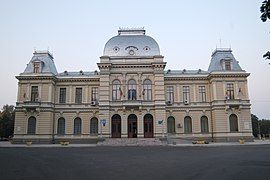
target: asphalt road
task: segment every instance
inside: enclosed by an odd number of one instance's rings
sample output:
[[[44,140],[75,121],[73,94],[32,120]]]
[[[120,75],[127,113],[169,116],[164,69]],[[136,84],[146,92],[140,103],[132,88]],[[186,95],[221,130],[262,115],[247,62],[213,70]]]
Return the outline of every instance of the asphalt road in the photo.
[[[72,148],[67,147],[55,148],[0,148],[0,180],[16,179],[35,180],[42,179],[46,180],[53,179],[75,179],[123,179],[127,180],[132,179],[179,179],[238,179],[249,179],[258,180],[263,179],[267,180],[270,179],[270,145],[262,145],[258,146],[200,147],[104,147]]]

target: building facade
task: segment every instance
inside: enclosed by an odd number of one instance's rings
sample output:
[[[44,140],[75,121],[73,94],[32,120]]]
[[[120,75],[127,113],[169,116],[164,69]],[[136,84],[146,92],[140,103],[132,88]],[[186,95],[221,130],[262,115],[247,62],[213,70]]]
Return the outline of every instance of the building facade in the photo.
[[[89,142],[95,142],[99,137],[112,138],[141,138],[164,137],[188,139],[203,139],[217,141],[233,141],[241,138],[252,139],[251,117],[247,81],[248,73],[241,69],[230,49],[216,49],[212,54],[212,58],[208,70],[164,70],[166,65],[160,52],[159,45],[152,37],[145,35],[145,29],[120,29],[117,36],[111,38],[106,44],[98,65],[99,71],[87,72],[82,71],[76,72],[67,71],[58,73],[54,63],[52,54],[47,51],[35,51],[31,60],[23,73],[16,77],[19,81],[14,134],[14,144],[30,140],[34,142],[49,143],[65,140],[76,143]]]

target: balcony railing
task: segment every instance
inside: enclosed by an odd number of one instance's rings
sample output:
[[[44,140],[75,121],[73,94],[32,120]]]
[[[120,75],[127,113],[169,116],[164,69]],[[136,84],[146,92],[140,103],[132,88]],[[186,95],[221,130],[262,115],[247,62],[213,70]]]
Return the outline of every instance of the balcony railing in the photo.
[[[24,104],[23,102],[22,107],[29,108],[35,108],[40,107],[40,103],[41,105],[40,101],[24,101]]]
[[[129,106],[141,106],[142,104],[142,100],[123,100],[122,102],[124,107],[125,105],[126,107]]]

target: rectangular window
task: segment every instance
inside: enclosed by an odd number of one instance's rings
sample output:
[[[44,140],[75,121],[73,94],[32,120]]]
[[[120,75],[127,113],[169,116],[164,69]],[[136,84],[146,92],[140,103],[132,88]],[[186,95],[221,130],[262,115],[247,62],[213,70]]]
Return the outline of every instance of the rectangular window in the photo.
[[[143,92],[142,93],[144,101],[145,100],[149,100],[147,101],[152,100],[152,91],[151,87],[152,89],[151,84],[144,84],[143,87]]]
[[[59,98],[59,103],[66,103],[66,88],[60,88],[60,92],[59,95],[60,93]]]
[[[173,103],[174,101],[174,90],[173,86],[167,86],[167,102]]]
[[[75,101],[76,104],[81,104],[82,102],[82,88],[76,88]]]
[[[40,62],[34,62],[34,73],[40,73]]]
[[[225,70],[231,70],[231,61],[225,61]]]
[[[91,101],[98,101],[98,88],[96,87],[92,87],[91,94]]]
[[[113,101],[118,100],[120,100],[123,93],[122,94],[122,90],[120,84],[113,84],[112,89],[112,99]]]
[[[199,102],[206,102],[206,93],[205,86],[199,86]]]
[[[183,86],[183,102],[186,103],[184,102],[189,102],[190,100],[190,90],[189,86]]]
[[[32,86],[31,89],[31,101],[33,102],[38,101],[39,94],[38,91],[38,86]]]
[[[234,85],[232,83],[228,83],[230,84],[227,84],[226,99],[234,99]]]

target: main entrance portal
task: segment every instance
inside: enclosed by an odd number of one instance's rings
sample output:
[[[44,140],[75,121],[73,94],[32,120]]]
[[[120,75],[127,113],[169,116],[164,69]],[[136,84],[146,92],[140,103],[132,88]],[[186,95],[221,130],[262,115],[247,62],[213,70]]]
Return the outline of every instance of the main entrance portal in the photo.
[[[137,138],[137,116],[134,114],[132,114],[128,116],[128,138]]]
[[[111,130],[112,134],[112,138],[121,138],[121,119],[120,115],[116,114],[112,116],[112,121],[111,119],[112,123]]]
[[[144,137],[147,138],[153,138],[153,116],[150,114],[146,114],[144,117]]]

